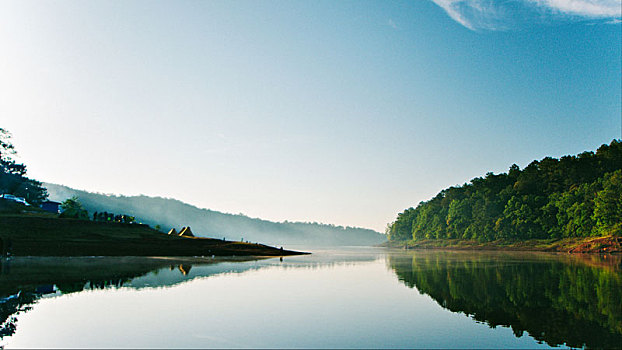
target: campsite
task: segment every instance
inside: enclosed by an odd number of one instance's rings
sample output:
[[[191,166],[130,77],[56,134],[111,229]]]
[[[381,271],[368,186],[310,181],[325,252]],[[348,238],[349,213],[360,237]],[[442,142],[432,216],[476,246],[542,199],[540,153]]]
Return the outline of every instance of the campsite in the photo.
[[[218,239],[195,237],[189,227],[176,235],[163,233],[143,224],[112,222],[100,222],[71,218],[62,218],[35,208],[26,211],[20,208],[19,203],[9,203],[0,199],[0,247],[2,256],[152,256],[283,256],[301,254],[296,252],[254,243],[237,242]]]

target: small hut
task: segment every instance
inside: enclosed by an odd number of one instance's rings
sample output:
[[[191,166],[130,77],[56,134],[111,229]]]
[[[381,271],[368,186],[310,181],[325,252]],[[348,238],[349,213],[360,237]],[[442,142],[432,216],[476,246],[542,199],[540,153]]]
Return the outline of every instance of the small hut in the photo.
[[[191,230],[190,227],[185,227],[180,231],[179,236],[190,237],[194,237],[194,235]]]
[[[40,207],[44,210],[51,213],[58,214],[60,213],[60,209],[61,203],[52,201],[46,201],[42,202]]]
[[[178,235],[178,233],[175,228],[172,228],[168,233],[168,235]]]

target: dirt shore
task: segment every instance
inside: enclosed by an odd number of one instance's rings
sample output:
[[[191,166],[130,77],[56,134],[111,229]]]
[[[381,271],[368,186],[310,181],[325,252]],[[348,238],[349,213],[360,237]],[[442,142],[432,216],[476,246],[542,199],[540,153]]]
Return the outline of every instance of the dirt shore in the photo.
[[[521,241],[502,241],[502,240],[487,242],[483,242],[453,239],[437,240],[424,240],[401,242],[388,242],[382,245],[386,247],[409,249],[440,249],[463,250],[496,250],[519,251],[534,251],[557,252],[575,253],[586,254],[590,253],[607,254],[618,254],[622,253],[622,237],[614,236],[606,236],[604,237],[568,238],[562,239],[536,239]]]

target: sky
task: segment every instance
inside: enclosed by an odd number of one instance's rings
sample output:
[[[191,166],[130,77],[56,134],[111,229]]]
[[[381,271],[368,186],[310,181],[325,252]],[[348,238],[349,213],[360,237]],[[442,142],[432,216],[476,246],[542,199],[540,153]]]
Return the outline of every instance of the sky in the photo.
[[[429,199],[444,188],[465,183],[488,172],[503,173],[515,162],[522,168],[533,160],[583,152],[622,137],[622,61],[621,0],[546,0],[274,1],[254,0],[214,1],[0,1],[0,126],[13,133],[13,142],[31,178],[95,192],[170,197],[201,207],[278,221],[305,221],[371,228],[380,231],[403,210]]]

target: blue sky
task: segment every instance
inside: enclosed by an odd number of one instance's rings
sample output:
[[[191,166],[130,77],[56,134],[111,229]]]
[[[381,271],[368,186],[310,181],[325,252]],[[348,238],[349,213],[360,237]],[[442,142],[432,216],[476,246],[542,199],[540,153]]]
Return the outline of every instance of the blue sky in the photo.
[[[513,162],[523,167],[533,159],[579,153],[621,137],[621,4],[619,0],[531,0],[491,1],[479,0],[393,1],[248,1],[1,1],[0,10],[0,126],[11,131],[20,156],[33,178],[93,191],[173,197],[201,207],[275,220],[314,221],[382,229],[401,210],[433,196],[442,189],[490,172],[504,172]]]

